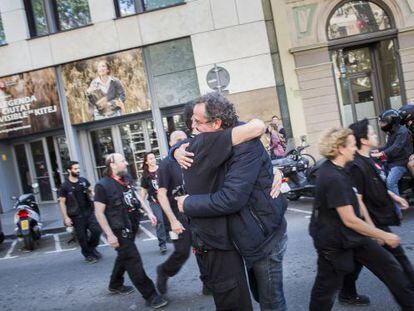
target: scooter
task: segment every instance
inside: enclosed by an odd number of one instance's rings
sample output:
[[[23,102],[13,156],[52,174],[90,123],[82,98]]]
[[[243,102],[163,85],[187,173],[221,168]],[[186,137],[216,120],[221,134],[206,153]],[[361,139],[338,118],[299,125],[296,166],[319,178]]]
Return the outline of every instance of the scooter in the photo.
[[[283,177],[281,191],[289,200],[294,201],[298,200],[301,196],[314,197],[314,190],[316,182],[317,172],[320,166],[326,159],[322,159],[314,163],[310,163],[313,158],[305,157],[302,155],[302,151],[308,146],[300,146],[289,152],[288,156],[280,159],[273,160],[272,163],[274,167],[279,169],[283,173]]]
[[[41,236],[41,232],[40,211],[35,199],[35,195],[32,193],[27,193],[29,194],[24,194],[18,197],[12,195],[11,199],[15,201],[13,208],[17,210],[16,214],[15,212],[14,222],[16,226],[15,231],[17,237],[23,239],[25,249],[30,251],[34,250],[35,245],[35,241],[40,240]],[[33,184],[32,187],[34,190],[39,187],[37,184]]]

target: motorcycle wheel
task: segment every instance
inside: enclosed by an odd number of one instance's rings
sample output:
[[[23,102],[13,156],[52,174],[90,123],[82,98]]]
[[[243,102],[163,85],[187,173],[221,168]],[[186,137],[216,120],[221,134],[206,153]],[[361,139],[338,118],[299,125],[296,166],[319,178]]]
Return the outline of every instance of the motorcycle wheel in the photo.
[[[293,201],[297,201],[301,196],[301,194],[294,192],[291,191],[287,193],[286,196],[288,200]]]
[[[307,159],[309,164],[309,167],[311,167],[315,165],[316,164],[316,160],[312,155],[308,154],[304,154],[306,153],[302,154],[301,154],[303,158]]]
[[[24,236],[24,247],[27,249],[25,250],[33,251],[34,247],[34,241],[31,235],[27,235],[29,236]]]

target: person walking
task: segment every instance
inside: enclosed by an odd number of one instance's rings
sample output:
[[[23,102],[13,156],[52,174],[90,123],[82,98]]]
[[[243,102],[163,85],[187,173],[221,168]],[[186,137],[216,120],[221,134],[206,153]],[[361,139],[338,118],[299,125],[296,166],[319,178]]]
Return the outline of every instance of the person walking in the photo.
[[[145,201],[148,197],[148,201],[153,212],[157,219],[157,224],[156,231],[159,244],[160,253],[164,255],[167,251],[167,247],[166,245],[168,238],[168,231],[165,222],[164,214],[162,209],[158,201],[157,197],[157,193],[159,188],[158,183],[158,167],[156,159],[155,154],[151,152],[144,154],[144,156],[142,169],[143,173],[141,180],[141,198]]]
[[[347,165],[347,169],[357,190],[358,195],[367,209],[369,215],[366,220],[372,220],[372,224],[383,231],[392,232],[389,226],[399,226],[401,223],[393,204],[397,203],[403,208],[408,208],[408,202],[387,189],[384,174],[381,169],[381,167],[370,158],[370,152],[378,147],[378,138],[373,128],[366,118],[349,126],[355,137],[358,150],[355,155],[354,160]],[[356,288],[356,282],[363,266],[356,261],[354,272],[346,275],[338,298],[340,302],[352,305],[365,305],[370,303],[369,297],[364,295],[358,295]],[[414,270],[410,261],[401,245],[395,248],[384,245],[385,248],[397,259],[410,281],[414,286]]]
[[[134,285],[146,301],[146,305],[156,309],[167,305],[168,301],[159,295],[152,280],[147,275],[143,267],[143,263],[135,242],[135,235],[138,229],[138,210],[141,206],[146,212],[152,224],[156,225],[157,220],[151,210],[139,197],[136,190],[126,178],[128,164],[123,155],[117,153],[113,153],[108,156],[106,160],[106,176],[100,179],[95,188],[95,199],[94,201],[96,217],[102,229],[106,235],[109,245],[117,251],[117,255],[110,281],[109,290],[124,290],[122,274],[126,271]]]
[[[93,204],[90,198],[92,191],[90,183],[86,178],[80,177],[80,167],[78,161],[71,161],[67,163],[66,169],[68,176],[61,186],[59,196],[59,203],[61,212],[65,226],[73,228],[80,246],[82,255],[85,257],[85,262],[92,264],[97,262],[102,256],[96,248],[99,244],[101,232],[93,211]]]
[[[389,289],[403,310],[414,310],[414,288],[406,276],[401,266],[394,256],[372,239],[378,240],[392,248],[398,247],[401,239],[395,234],[378,229],[363,220],[362,216],[369,217],[364,205],[360,203],[353,186],[352,180],[344,168],[347,163],[354,160],[354,154],[356,150],[356,142],[351,129],[333,128],[326,131],[320,140],[319,147],[321,155],[327,158],[318,171],[318,176],[315,191],[315,197],[309,230],[318,254],[317,265],[317,273],[311,294],[311,298],[309,307],[310,311],[320,311],[331,310],[335,299],[335,293],[340,289],[345,275],[355,270],[355,261],[366,267],[378,277]]]

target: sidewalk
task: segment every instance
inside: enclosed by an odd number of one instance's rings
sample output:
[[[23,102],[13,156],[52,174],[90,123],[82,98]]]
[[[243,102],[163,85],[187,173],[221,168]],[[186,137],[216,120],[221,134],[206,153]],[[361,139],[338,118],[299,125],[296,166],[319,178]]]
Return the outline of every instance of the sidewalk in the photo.
[[[40,204],[41,222],[43,224],[42,231],[43,233],[60,232],[65,230],[61,216],[59,207],[57,203],[49,203],[47,204]],[[14,230],[15,229],[14,220],[15,210],[12,210],[0,215],[0,219],[2,224],[3,231],[7,238],[13,238],[15,233]]]

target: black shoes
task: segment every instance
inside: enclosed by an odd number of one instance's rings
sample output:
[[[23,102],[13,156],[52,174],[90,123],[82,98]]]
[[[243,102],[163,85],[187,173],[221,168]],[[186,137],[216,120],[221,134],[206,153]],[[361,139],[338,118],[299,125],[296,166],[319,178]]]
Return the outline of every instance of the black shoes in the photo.
[[[99,260],[100,259],[102,258],[102,254],[98,251],[95,249],[92,251],[93,258],[94,257]]]
[[[167,281],[169,277],[165,275],[162,271],[161,265],[158,265],[156,269],[157,273],[157,277],[156,284],[158,290],[160,294],[164,295],[167,291]]]
[[[368,296],[364,295],[357,295],[353,297],[348,297],[338,296],[338,299],[340,303],[351,305],[360,306],[366,306],[370,304],[370,300]]]
[[[98,262],[98,259],[92,256],[89,256],[85,257],[85,262],[89,264],[94,264]]]
[[[150,298],[146,300],[146,306],[153,307],[151,308],[157,309],[166,306],[168,303],[169,302],[160,295],[156,293],[154,293]]]
[[[117,288],[113,288],[109,287],[108,289],[110,293],[114,294],[127,295],[133,292],[134,292],[134,288],[131,286],[125,286],[123,285]]]
[[[167,250],[167,246],[164,244],[160,246],[160,252],[162,255],[166,254]]]

